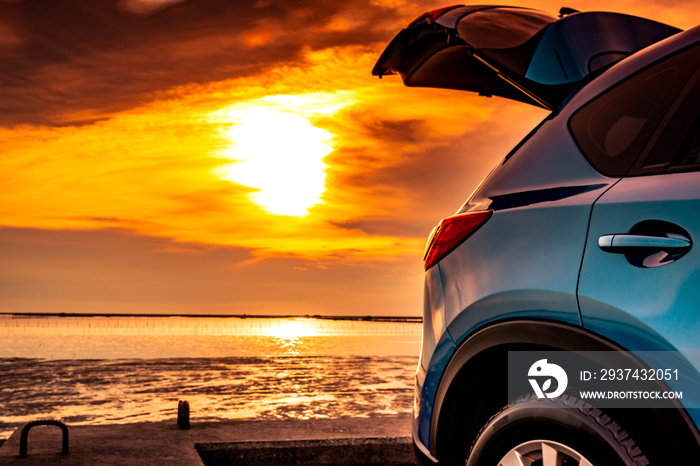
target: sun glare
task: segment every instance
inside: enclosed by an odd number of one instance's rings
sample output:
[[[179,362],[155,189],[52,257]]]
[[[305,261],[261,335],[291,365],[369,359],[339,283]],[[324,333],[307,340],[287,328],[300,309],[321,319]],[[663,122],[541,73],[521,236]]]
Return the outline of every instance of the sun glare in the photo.
[[[289,319],[287,320],[283,320],[275,321],[267,328],[263,332],[265,335],[284,340],[294,340],[301,337],[315,336],[320,334],[320,326],[318,322],[314,320],[304,319]]]
[[[219,177],[258,190],[248,195],[254,202],[273,214],[293,216],[304,216],[312,206],[322,202],[321,197],[325,189],[325,165],[322,159],[334,149],[328,143],[333,137],[328,131],[315,127],[303,116],[277,109],[261,107],[237,110],[232,116],[236,123],[226,132],[232,146],[223,153],[225,157],[235,161],[216,170]]]

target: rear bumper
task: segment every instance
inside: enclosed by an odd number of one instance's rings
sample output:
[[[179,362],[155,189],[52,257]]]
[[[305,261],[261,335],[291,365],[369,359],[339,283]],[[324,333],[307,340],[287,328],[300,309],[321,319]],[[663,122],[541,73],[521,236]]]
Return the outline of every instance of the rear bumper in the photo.
[[[416,460],[417,466],[434,466],[439,464],[437,459],[432,457],[427,449],[414,437],[414,449]]]

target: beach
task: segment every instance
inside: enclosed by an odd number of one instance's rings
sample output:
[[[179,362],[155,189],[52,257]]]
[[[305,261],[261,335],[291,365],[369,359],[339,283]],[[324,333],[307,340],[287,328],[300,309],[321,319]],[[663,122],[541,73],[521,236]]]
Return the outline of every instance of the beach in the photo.
[[[193,424],[199,422],[345,419],[371,419],[408,415],[412,410],[413,381],[420,341],[420,325],[414,322],[377,322],[306,319],[254,319],[135,317],[95,317],[14,319],[6,317],[0,319],[0,371],[3,375],[0,402],[5,408],[0,415],[0,438],[7,438],[18,427],[29,421],[47,418],[60,419],[72,426],[92,426],[134,423],[175,422],[179,400],[188,400]]]

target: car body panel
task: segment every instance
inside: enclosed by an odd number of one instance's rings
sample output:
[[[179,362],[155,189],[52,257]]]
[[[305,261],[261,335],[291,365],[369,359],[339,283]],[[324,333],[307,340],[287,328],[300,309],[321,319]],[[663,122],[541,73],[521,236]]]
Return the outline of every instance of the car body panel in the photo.
[[[414,437],[416,437],[427,450],[430,446],[431,424],[433,417],[433,409],[435,405],[435,400],[442,376],[445,368],[456,351],[457,347],[448,332],[444,332],[431,355],[430,360],[426,367],[430,368],[426,370],[419,365],[416,378],[417,384],[416,389],[418,398],[415,404],[413,427]]]
[[[684,374],[688,379],[669,382],[670,388],[684,391],[684,403],[689,406],[700,406],[700,321],[698,314],[700,307],[700,249],[696,243],[682,256],[663,265],[650,267],[633,265],[628,259],[657,255],[658,251],[642,249],[630,250],[630,255],[603,251],[598,245],[598,237],[613,233],[627,234],[635,227],[651,220],[678,226],[687,232],[691,239],[700,239],[700,173],[693,172],[624,178],[601,197],[594,205],[579,286],[579,303],[584,327],[616,342],[631,351],[681,351],[695,366],[694,373]],[[691,410],[691,416],[700,426],[700,410]]]
[[[475,330],[497,319],[521,317],[525,314],[580,324],[576,295],[576,284],[585,241],[585,230],[595,192],[590,194],[548,203],[557,205],[523,207],[506,212],[496,211],[491,219],[467,241],[440,262],[440,268],[443,279],[446,322],[450,332],[458,343]],[[498,249],[498,256],[492,253]]]
[[[439,263],[444,289],[444,309],[447,326],[455,341],[460,342],[474,331],[495,320],[528,315],[580,324],[576,295],[577,280],[586,239],[586,231],[593,202],[618,180],[598,174],[586,162],[566,129],[565,118],[547,120],[507,161],[494,170],[459,211],[494,209],[493,217],[471,237]]]
[[[419,365],[427,369],[436,346],[443,336],[446,330],[444,306],[444,297],[441,277],[439,267],[434,267],[426,270],[426,277],[424,285],[423,322],[424,322]]]
[[[564,110],[554,117],[548,117],[528,139],[516,149],[514,153],[497,166],[461,208],[458,212],[489,209],[499,210],[504,207],[510,207],[527,202],[534,204],[549,200],[553,201],[595,190],[603,189],[619,179],[604,176],[595,171],[584,159],[579,149],[568,133],[566,121],[569,112]],[[560,188],[569,188],[565,192]]]

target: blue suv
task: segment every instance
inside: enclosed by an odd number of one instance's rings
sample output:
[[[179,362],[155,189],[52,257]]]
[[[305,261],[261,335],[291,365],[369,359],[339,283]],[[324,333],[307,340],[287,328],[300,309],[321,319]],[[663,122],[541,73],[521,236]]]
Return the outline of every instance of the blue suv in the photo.
[[[376,63],[373,75],[399,74],[406,85],[458,89],[516,100],[551,110],[550,114],[497,165],[454,216],[443,219],[432,232],[426,248],[423,343],[416,379],[413,433],[419,464],[518,465],[589,465],[700,464],[700,315],[700,251],[692,245],[700,235],[700,27],[685,31],[653,21],[623,14],[562,9],[558,18],[537,10],[492,6],[453,6],[422,15],[394,38]],[[569,375],[569,389],[562,395],[548,399],[526,393],[514,400],[509,394],[509,353],[532,351],[580,352],[585,354],[625,354],[630,368],[639,371],[659,367],[653,356],[661,354],[682,376],[657,380],[657,387],[683,392],[684,397],[659,405],[643,399],[634,408],[606,407],[580,397],[581,380]],[[617,381],[630,393],[635,383],[628,377]]]

